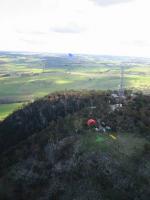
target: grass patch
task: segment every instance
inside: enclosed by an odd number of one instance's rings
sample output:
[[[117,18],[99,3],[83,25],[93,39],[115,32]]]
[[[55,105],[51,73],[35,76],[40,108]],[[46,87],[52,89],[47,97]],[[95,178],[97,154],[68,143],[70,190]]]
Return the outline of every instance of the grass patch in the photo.
[[[105,134],[101,134],[93,131],[89,131],[87,134],[82,137],[81,142],[81,151],[85,152],[98,151],[109,151],[110,147],[114,142],[109,136],[110,135]]]
[[[138,155],[142,153],[144,149],[144,146],[149,143],[146,139],[136,137],[135,135],[129,133],[123,134],[112,133],[112,135],[114,135],[116,139],[114,139],[110,136],[111,135],[106,133],[104,134],[98,133],[93,130],[94,131],[87,131],[87,134],[82,136],[80,143],[80,151],[83,152],[95,152],[93,151],[100,152],[106,152],[110,153],[114,156],[119,158],[120,157],[124,155],[124,156],[131,157],[135,155]]]
[[[15,110],[19,109],[22,105],[22,103],[14,103],[12,104],[1,104],[0,107],[0,120],[3,120]]]
[[[59,84],[68,84],[73,82],[70,80],[58,80],[54,83]]]

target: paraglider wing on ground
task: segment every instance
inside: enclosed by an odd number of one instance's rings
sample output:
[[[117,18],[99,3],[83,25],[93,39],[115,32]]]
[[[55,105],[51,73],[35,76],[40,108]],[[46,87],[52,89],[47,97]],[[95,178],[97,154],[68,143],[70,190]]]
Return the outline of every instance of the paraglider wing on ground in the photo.
[[[96,120],[94,119],[89,119],[87,122],[87,124],[89,127],[97,125],[96,124]]]

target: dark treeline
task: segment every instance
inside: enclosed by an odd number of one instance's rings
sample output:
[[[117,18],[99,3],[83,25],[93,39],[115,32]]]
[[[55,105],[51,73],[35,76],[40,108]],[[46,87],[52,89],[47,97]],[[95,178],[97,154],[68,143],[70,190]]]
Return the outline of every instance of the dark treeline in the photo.
[[[62,118],[69,114],[73,113],[82,109],[82,108],[91,106],[91,99],[93,104],[97,99],[100,99],[96,97],[101,96],[105,96],[105,93],[97,92],[97,93],[90,91],[92,92],[78,92],[70,91],[72,92],[56,93],[48,96],[42,99],[38,100],[33,103],[28,105],[21,109],[15,112],[4,120],[0,125],[0,151],[1,153],[8,149],[10,147],[27,138],[27,137],[32,135],[33,133],[38,132],[47,127],[51,121],[57,121],[58,118],[62,117]]]

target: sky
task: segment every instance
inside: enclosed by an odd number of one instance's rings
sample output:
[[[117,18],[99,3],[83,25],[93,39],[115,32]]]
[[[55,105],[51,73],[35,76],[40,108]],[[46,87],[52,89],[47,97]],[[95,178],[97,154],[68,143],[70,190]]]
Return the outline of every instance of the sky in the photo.
[[[114,55],[150,57],[150,27],[149,23],[150,15],[149,8],[150,10],[150,0],[0,0],[0,50],[9,51],[27,51],[38,52],[61,53],[84,53],[91,54]]]

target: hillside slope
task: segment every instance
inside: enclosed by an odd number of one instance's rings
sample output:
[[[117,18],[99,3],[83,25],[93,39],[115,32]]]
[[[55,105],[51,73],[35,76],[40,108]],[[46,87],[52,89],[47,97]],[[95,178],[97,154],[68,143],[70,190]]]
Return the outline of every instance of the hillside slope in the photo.
[[[112,200],[148,200],[150,194],[149,190],[150,186],[150,139],[149,135],[150,129],[150,96],[145,96],[141,94],[132,99],[130,95],[126,94],[127,98],[123,103],[123,107],[112,112],[110,105],[116,103],[110,92],[98,92],[92,91],[74,92],[72,91],[67,93],[56,93],[39,100],[14,113],[5,120],[0,126],[0,146],[1,150],[0,159],[1,163],[0,170],[0,199],[7,199],[24,200],[28,199],[47,200],[68,200],[72,199],[81,200]],[[94,118],[98,121],[103,121],[111,127],[111,133],[106,133],[96,132],[94,128],[87,127],[86,122],[88,118]],[[91,109],[92,106],[96,106],[96,109]],[[116,139],[109,136],[113,135]]]

